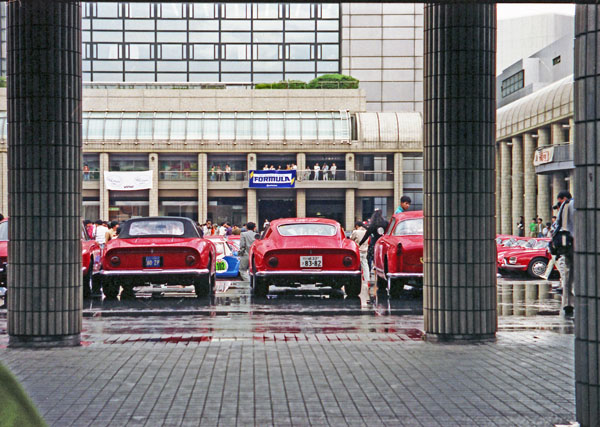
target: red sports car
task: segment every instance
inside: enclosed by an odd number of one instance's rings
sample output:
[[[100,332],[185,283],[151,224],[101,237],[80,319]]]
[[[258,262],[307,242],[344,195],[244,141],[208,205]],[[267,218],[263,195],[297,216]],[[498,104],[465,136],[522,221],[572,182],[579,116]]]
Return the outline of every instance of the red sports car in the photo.
[[[528,237],[508,236],[504,239],[496,238],[497,246],[497,254],[503,253],[506,251],[519,248],[531,248],[536,245],[538,239]]]
[[[545,272],[551,256],[548,250],[548,243],[550,239],[531,239],[536,242],[528,248],[517,247],[515,248],[508,248],[508,250],[498,254],[497,260],[498,264],[498,269],[500,272],[505,271],[520,271],[527,272],[532,278],[539,278]]]
[[[265,296],[270,285],[281,286],[299,286],[305,284],[313,284],[340,289],[343,285],[347,296],[359,296],[361,288],[360,254],[356,243],[346,238],[340,225],[337,221],[321,218],[289,218],[272,221],[261,239],[255,241],[249,251],[251,285],[256,296]]]
[[[123,223],[118,238],[110,240],[106,245],[102,261],[101,280],[103,290],[106,298],[117,298],[121,285],[126,296],[133,296],[133,288],[146,283],[176,285],[194,285],[197,296],[206,296],[215,290],[215,270],[216,252],[214,244],[207,239],[201,238],[193,221],[187,218],[173,217],[148,217],[131,219]]]
[[[410,283],[422,286],[423,270],[423,211],[410,211],[394,215],[384,235],[377,240],[374,250],[374,267],[377,275],[378,289],[386,288],[389,280],[390,292],[396,294],[402,290],[405,284]]]
[[[89,297],[92,286],[92,281],[93,273],[99,270],[100,264],[100,255],[101,253],[99,245],[93,240],[90,239],[82,225],[81,234],[82,256],[83,288],[83,297]],[[7,281],[8,245],[8,218],[0,222],[0,286],[6,287]]]

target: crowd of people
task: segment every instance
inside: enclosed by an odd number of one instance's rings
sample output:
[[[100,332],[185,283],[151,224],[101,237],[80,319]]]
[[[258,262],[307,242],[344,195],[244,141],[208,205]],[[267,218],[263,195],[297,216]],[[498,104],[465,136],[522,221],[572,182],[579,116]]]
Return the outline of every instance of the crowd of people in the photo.
[[[544,223],[543,219],[539,217],[532,218],[531,222],[528,227],[528,237],[539,238],[544,238],[552,236],[552,226],[556,221],[556,216],[552,216],[552,221]],[[523,216],[521,216],[517,225],[517,236],[521,237],[525,237],[525,220]],[[559,207],[555,206],[552,208],[556,209]]]

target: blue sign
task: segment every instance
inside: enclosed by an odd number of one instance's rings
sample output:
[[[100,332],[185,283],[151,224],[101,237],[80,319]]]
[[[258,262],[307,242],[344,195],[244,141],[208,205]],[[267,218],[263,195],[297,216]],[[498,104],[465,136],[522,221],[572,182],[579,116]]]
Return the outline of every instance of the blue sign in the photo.
[[[294,188],[296,179],[296,170],[251,170],[249,173],[249,188]]]

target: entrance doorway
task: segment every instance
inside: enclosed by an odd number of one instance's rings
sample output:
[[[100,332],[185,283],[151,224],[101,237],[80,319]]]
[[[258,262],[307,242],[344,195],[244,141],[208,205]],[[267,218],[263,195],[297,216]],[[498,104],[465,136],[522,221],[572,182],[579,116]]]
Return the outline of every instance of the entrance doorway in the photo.
[[[296,216],[296,199],[259,199],[258,204],[259,222],[258,226],[262,232],[262,225],[267,218],[270,221],[280,218],[288,218]]]
[[[331,200],[307,200],[306,211],[308,217],[319,217],[332,219],[344,224],[345,214],[345,200],[333,199]]]

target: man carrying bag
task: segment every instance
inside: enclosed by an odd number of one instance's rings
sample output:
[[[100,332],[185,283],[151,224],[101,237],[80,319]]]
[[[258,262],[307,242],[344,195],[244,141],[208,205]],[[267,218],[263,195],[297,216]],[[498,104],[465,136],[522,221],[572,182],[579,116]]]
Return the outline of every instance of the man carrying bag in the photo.
[[[572,316],[574,308],[573,275],[573,242],[574,228],[573,224],[574,214],[574,203],[571,195],[568,191],[564,190],[559,192],[557,198],[560,206],[558,215],[556,221],[556,227],[552,235],[550,250],[553,255],[560,256],[558,262],[561,275],[562,295],[562,302],[561,307],[566,317]]]

